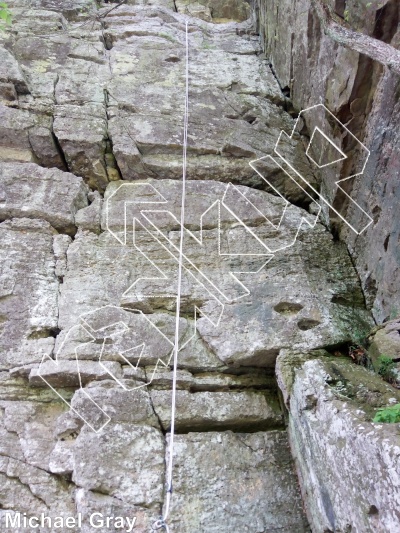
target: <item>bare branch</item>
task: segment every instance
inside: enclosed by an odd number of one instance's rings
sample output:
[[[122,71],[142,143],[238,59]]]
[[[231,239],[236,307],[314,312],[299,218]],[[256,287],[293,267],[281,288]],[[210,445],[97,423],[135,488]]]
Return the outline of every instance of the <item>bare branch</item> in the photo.
[[[389,68],[393,71],[400,75],[400,51],[390,45],[364,34],[357,32],[342,25],[335,21],[332,15],[330,8],[324,4],[322,0],[311,0],[311,3],[317,15],[326,34],[336,42],[341,45],[365,55]]]

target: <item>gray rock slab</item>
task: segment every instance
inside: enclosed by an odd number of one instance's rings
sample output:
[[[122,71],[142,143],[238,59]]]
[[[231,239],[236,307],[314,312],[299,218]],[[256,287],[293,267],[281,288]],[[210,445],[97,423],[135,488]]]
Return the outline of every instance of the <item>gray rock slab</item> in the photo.
[[[89,206],[82,209],[78,211],[75,217],[75,222],[78,227],[84,230],[92,231],[95,233],[100,233],[100,222],[102,207],[102,199],[99,193],[96,191],[92,193],[92,200]]]
[[[18,369],[18,372],[23,373],[23,376],[14,375],[13,368],[10,372],[6,371],[0,371],[0,401],[30,401],[40,403],[50,403],[55,401],[56,397],[53,391],[49,388],[27,387],[27,378],[31,370],[31,366],[37,366],[35,363],[26,367],[21,367],[25,370]],[[73,392],[69,389],[59,389],[59,391],[66,400],[71,399]]]
[[[0,105],[1,128],[0,155],[0,161],[12,161],[29,162],[34,161],[34,155],[29,140],[29,129],[35,124],[29,112],[9,107],[4,105]]]
[[[13,451],[9,456],[19,459],[29,465],[48,471],[50,458],[53,450],[56,444],[55,429],[57,425],[57,420],[60,415],[66,411],[66,407],[62,402],[42,403],[31,401],[24,401],[23,395],[19,401],[10,401],[2,402],[2,406],[4,410],[4,416],[2,422],[9,435],[16,434],[18,437],[18,443]],[[20,448],[22,457],[16,457],[15,454]],[[6,441],[11,443],[13,439],[10,441],[8,435]]]
[[[64,172],[58,169],[46,169],[35,164],[9,163],[1,163],[0,168],[0,187],[1,191],[0,208],[0,215],[1,219],[12,218],[35,218],[47,220],[56,230],[73,234],[75,230],[74,215],[78,210],[87,206],[87,189],[82,179],[72,174]]]
[[[397,503],[400,492],[400,483],[398,463],[400,450],[397,425],[371,423],[377,408],[399,402],[400,396],[398,391],[386,383],[377,375],[345,359],[328,357],[317,353],[294,357],[290,352],[280,356],[277,366],[278,380],[285,395],[289,411],[289,437],[304,493],[306,506],[311,527],[317,531],[333,527],[339,530],[353,529],[367,532],[381,530],[389,531],[396,530],[400,520]]]
[[[274,377],[261,372],[258,369],[257,372],[239,375],[225,374],[217,372],[207,372],[193,374],[186,370],[178,370],[177,375],[177,388],[194,392],[208,391],[219,392],[232,390],[253,389],[274,389],[275,385]],[[154,367],[146,367],[146,376],[152,376],[151,386],[155,389],[165,389],[170,390],[172,386],[173,372],[167,369],[162,369]]]
[[[43,470],[29,465],[22,461],[5,457],[0,460],[0,475],[2,487],[2,491],[1,496],[4,503],[4,509],[14,511],[17,506],[19,513],[32,513],[32,510],[40,515],[42,511],[46,516],[50,516],[54,519],[57,516],[73,516],[75,512],[73,502],[73,493],[70,486],[66,485],[63,481]]]
[[[3,82],[9,82],[13,84],[18,94],[24,94],[28,92],[28,89],[26,81],[18,63],[16,59],[9,51],[2,47],[0,47],[0,80]]]
[[[372,324],[371,316],[364,308],[364,301],[357,276],[344,246],[333,241],[332,236],[319,224],[311,228],[304,218],[315,225],[315,220],[302,209],[292,206],[284,210],[284,201],[265,192],[239,186],[235,191],[226,185],[207,181],[188,181],[188,227],[193,233],[184,236],[185,257],[191,262],[183,277],[181,293],[182,311],[191,316],[195,305],[205,314],[197,317],[196,327],[202,342],[201,350],[214,354],[221,365],[272,367],[280,350],[293,346],[301,348],[318,348],[350,341],[355,330],[369,330]],[[80,231],[68,250],[68,267],[61,290],[59,323],[64,335],[73,324],[73,318],[108,303],[142,311],[166,323],[171,321],[167,314],[175,310],[177,263],[170,251],[179,244],[178,220],[179,184],[169,181],[146,180],[133,184],[116,183],[110,185],[103,208],[102,225],[112,231],[97,235]],[[223,303],[223,313],[217,328],[206,317],[217,300]],[[186,357],[199,351],[188,345],[180,356],[181,368],[200,367],[194,360],[189,364]],[[171,211],[175,218],[166,213],[142,214],[147,207]],[[131,222],[135,218],[140,222],[135,225],[135,243],[131,244]],[[236,281],[229,272],[243,272],[248,270],[259,271],[252,274],[237,274]],[[215,202],[220,202],[220,216]],[[276,252],[273,258],[265,254]]]
[[[152,506],[160,505],[162,501],[164,477],[164,440],[160,431],[152,427],[117,423],[108,426],[98,434],[84,428],[77,439],[74,449],[74,465],[73,480],[76,485],[88,490],[114,497],[123,502],[131,505]],[[102,457],[101,463],[93,458]]]
[[[378,368],[379,364],[379,357],[384,356],[389,357],[394,360],[398,360],[400,357],[400,318],[395,319],[385,323],[374,332],[370,336],[368,340],[370,344],[369,349],[369,354],[375,367]]]
[[[85,402],[87,395],[111,417],[113,423],[144,424],[158,428],[161,426],[152,406],[151,397],[147,388],[140,387],[141,383],[134,383],[130,380],[124,380],[122,383],[127,386],[132,386],[132,390],[126,390],[120,385],[111,380],[107,382],[93,382],[87,387],[76,391],[71,403],[72,407],[84,416],[86,415]],[[135,384],[140,386],[136,389],[133,388]]]
[[[46,355],[50,356],[54,346],[54,332],[57,327],[58,312],[57,307],[58,290],[59,284],[54,271],[55,264],[52,246],[54,231],[47,221],[19,218],[0,223],[0,262],[1,266],[0,283],[0,309],[2,336],[0,341],[1,357],[1,369],[8,369],[39,361]]]
[[[77,512],[82,513],[82,533],[92,533],[94,527],[90,523],[90,516],[95,513],[99,513],[106,517],[129,517],[131,520],[136,519],[133,531],[144,532],[150,531],[155,520],[161,513],[161,509],[159,504],[153,505],[150,509],[133,505],[129,502],[124,502],[116,498],[83,489],[78,489],[75,497]],[[113,533],[117,530],[113,524],[108,527],[105,525],[100,529],[105,533]]]
[[[277,397],[273,394],[262,392],[203,392],[191,393],[181,390],[177,392],[177,400],[176,427],[178,432],[197,431],[204,431],[230,429],[245,432],[280,427],[283,423],[283,417]],[[171,391],[153,390],[150,393],[155,411],[160,419],[165,430],[170,429],[171,415],[170,401]]]
[[[90,186],[104,190],[109,180],[107,174],[105,159],[107,128],[106,111],[103,103],[93,102],[89,99],[90,103],[86,105],[69,104],[57,105],[55,109],[55,116],[53,128],[70,170],[77,175],[83,175]]]
[[[294,246],[280,252],[255,276],[246,278],[249,296],[225,307],[224,311],[226,322],[221,321],[218,331],[204,318],[200,318],[197,323],[198,331],[208,347],[226,364],[244,364],[258,366],[273,366],[277,355],[281,349],[296,347],[306,349],[311,346],[317,348],[351,341],[357,332],[367,332],[373,324],[369,313],[365,309],[359,282],[346,249],[342,244],[332,242],[331,235],[320,227],[303,232]]]
[[[170,527],[172,531],[229,533],[235,531],[252,533],[256,531],[284,531],[288,533],[308,532],[288,444],[286,431],[272,431],[267,433],[241,434],[228,432],[192,433],[176,436],[175,445],[175,464],[174,495],[172,502]]]
[[[60,361],[56,362],[52,360],[45,360],[38,368],[32,369],[29,376],[29,381],[32,386],[44,387],[46,385],[42,378],[45,378],[46,382],[55,387],[79,387],[81,382],[83,386],[90,381],[106,379],[110,379],[110,372],[118,378],[122,377],[121,365],[117,362],[105,361],[104,364],[109,371],[97,363],[90,361],[79,361],[79,368],[76,361]]]
[[[289,128],[293,120],[280,106],[285,100],[267,62],[261,62],[258,56],[260,49],[256,37],[242,38],[232,25],[200,24],[192,18],[189,36],[190,58],[190,134],[188,138],[188,175],[192,179],[210,179],[227,181],[234,175],[236,181],[246,184],[261,184],[262,180],[248,165],[249,161],[272,152],[281,129]],[[124,6],[107,16],[105,37],[110,49],[111,78],[107,86],[108,98],[109,130],[115,156],[124,179],[135,179],[149,177],[178,179],[181,175],[182,120],[184,107],[184,36],[181,15],[160,9],[154,9],[153,17],[149,18],[147,10]],[[296,148],[297,166],[308,172],[309,166],[302,150]],[[300,139],[296,138],[293,144],[301,146]],[[233,7],[224,7],[231,12]]]

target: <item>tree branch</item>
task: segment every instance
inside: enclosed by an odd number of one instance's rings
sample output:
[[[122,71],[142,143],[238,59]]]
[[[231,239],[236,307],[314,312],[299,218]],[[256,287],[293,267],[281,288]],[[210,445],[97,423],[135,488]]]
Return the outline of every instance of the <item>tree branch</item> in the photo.
[[[366,56],[386,66],[396,73],[400,75],[400,51],[390,45],[376,39],[343,26],[334,20],[332,16],[331,9],[321,0],[311,0],[311,4],[326,34],[332,39],[339,44]]]

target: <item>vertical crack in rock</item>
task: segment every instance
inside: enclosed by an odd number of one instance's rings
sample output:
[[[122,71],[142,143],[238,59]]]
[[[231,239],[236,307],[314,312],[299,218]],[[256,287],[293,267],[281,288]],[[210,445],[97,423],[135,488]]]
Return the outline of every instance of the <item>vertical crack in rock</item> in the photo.
[[[161,419],[154,406],[153,400],[152,398],[151,389],[149,389],[149,399],[151,407],[153,411],[154,415],[157,419],[159,424],[159,427],[163,434],[166,435],[166,431],[162,423]],[[146,381],[149,382],[150,381],[150,377],[147,372],[146,368],[144,369],[145,377]]]
[[[372,411],[398,394],[345,359],[322,350],[342,351],[353,341],[355,329],[366,331],[375,324],[365,306],[366,276],[356,258],[318,222],[313,228],[300,222],[314,219],[303,207],[312,209],[299,187],[290,188],[271,167],[265,173],[292,202],[287,208],[251,168],[248,162],[272,153],[281,131],[293,131],[295,110],[323,100],[357,129],[361,123],[381,152],[382,142],[370,130],[369,120],[382,121],[395,147],[396,80],[376,66],[366,92],[366,65],[351,51],[332,46],[311,14],[297,21],[297,0],[258,2],[258,30],[266,47],[264,60],[247,4],[237,0],[206,0],[190,5],[184,0],[160,0],[160,5],[135,5],[131,2],[100,6],[93,16],[91,0],[50,0],[41,7],[15,11],[13,33],[7,34],[7,51],[0,46],[0,96],[5,99],[0,104],[0,395],[3,410],[0,419],[1,507],[19,512],[72,516],[82,511],[87,532],[89,514],[137,516],[137,531],[148,531],[165,501],[166,456],[171,422],[171,370],[158,363],[169,359],[170,342],[161,343],[149,321],[173,340],[176,261],[148,232],[140,200],[151,201],[155,192],[166,201],[163,207],[179,217],[181,193],[183,113],[184,109],[185,21],[189,22],[190,73],[187,202],[186,223],[193,235],[185,241],[185,254],[210,281],[225,305],[219,328],[198,312],[195,336],[179,354],[173,498],[169,526],[175,532],[309,531],[289,446],[291,442],[313,528],[321,530],[347,528],[351,515],[360,531],[373,531],[378,520],[394,531],[387,475],[379,477],[379,498],[371,482],[363,491],[365,502],[352,501],[347,488],[361,477],[370,480],[365,458],[374,457],[377,470],[395,468],[388,430],[387,458],[379,454],[380,429],[370,422]],[[205,311],[214,301],[211,293],[187,279],[182,299],[182,342],[194,332],[193,306]],[[129,314],[125,330],[90,338],[79,317],[112,317],[123,307],[146,312]],[[81,408],[92,422],[98,414],[93,400],[111,419],[97,434],[46,387],[37,370],[44,355],[59,361],[41,369],[50,383],[78,413]],[[258,271],[254,257],[247,263],[255,272],[236,283],[231,273],[242,266],[235,254],[258,254],[251,235],[278,253]],[[319,188],[324,178],[311,172],[304,135],[297,135],[289,146],[295,166]],[[176,244],[180,225],[158,212],[153,218],[160,232]],[[247,203],[231,205],[247,229],[223,205],[228,182],[234,182]],[[385,230],[385,265],[391,266],[397,232]],[[385,40],[394,39],[393,28],[373,20],[372,29]],[[383,157],[372,158],[373,168],[390,172],[395,166]],[[380,180],[370,188],[374,206],[379,206]],[[323,453],[307,454],[317,446],[334,457],[334,469]],[[377,277],[377,298],[385,298],[384,282]],[[144,341],[150,345],[143,356],[132,350]],[[380,229],[387,205],[380,210],[375,226]],[[337,431],[336,416],[345,428],[347,440]],[[147,192],[142,196],[135,187],[146,182]],[[320,72],[319,54],[323,54],[326,71]],[[287,414],[277,393],[274,370]],[[124,247],[115,237],[127,233]],[[356,439],[361,449],[348,448]],[[218,217],[209,207],[219,205]],[[152,376],[151,387],[141,387]],[[159,268],[166,276],[155,279]]]
[[[304,5],[299,1],[284,2],[284,9],[277,10],[278,2],[260,0],[257,4],[258,25],[266,54],[272,62],[281,85],[290,87],[294,107],[299,110],[322,101],[370,151],[370,158],[363,175],[345,182],[346,191],[358,205],[373,217],[374,221],[362,234],[357,235],[337,220],[330,221],[337,242],[345,241],[350,257],[353,272],[357,273],[357,298],[336,293],[331,297],[343,307],[360,306],[372,309],[375,321],[382,323],[400,312],[398,291],[393,288],[399,284],[399,261],[395,253],[384,246],[386,235],[398,235],[398,225],[391,216],[393,201],[400,201],[392,177],[398,174],[396,156],[398,152],[398,105],[399,77],[393,73],[399,70],[398,34],[393,27],[400,14],[398,4],[386,1],[384,7],[373,4],[348,3],[345,16],[343,2],[341,14],[347,21],[332,16],[331,7],[317,0],[311,2],[311,10],[304,12]],[[376,375],[353,363],[347,358],[348,346],[336,346],[334,358],[323,351],[282,350],[278,356],[276,374],[288,412],[289,436],[299,475],[311,528],[316,531],[350,530],[371,531],[397,529],[399,520],[395,502],[398,496],[397,482],[388,481],[395,455],[394,450],[397,444],[394,425],[386,424],[379,426],[371,422],[378,405],[389,406],[387,393],[395,404],[399,401],[397,390],[384,382]],[[332,176],[328,169],[319,177],[322,190],[328,190],[335,179],[352,175],[352,158],[343,164],[339,172]],[[361,216],[343,193],[338,193],[334,200],[334,206],[349,205],[345,217],[354,225]],[[360,343],[368,328],[357,328],[354,314],[348,318],[353,324],[352,343]],[[361,481],[354,494],[362,493],[364,504],[352,496],[349,484],[354,487],[354,475]],[[369,356],[362,345],[360,351],[364,358]],[[311,132],[316,124],[310,123],[308,127]],[[351,440],[351,434],[357,441],[357,447]],[[385,346],[392,346],[388,336]],[[328,129],[326,133],[334,136],[334,131]],[[381,501],[383,491],[387,500]],[[309,262],[305,270],[310,273]]]
[[[59,153],[63,163],[64,168],[61,170],[70,170],[63,150],[58,138],[55,132],[54,131],[54,115],[52,118],[52,136],[54,140],[58,153]],[[55,105],[56,97],[55,99],[56,89],[57,85],[59,81],[59,75],[56,75],[56,77],[54,83],[53,97],[54,103]]]
[[[122,179],[122,175],[118,165],[118,163],[114,153],[113,144],[109,129],[109,122],[110,95],[107,89],[105,89],[105,101],[107,122],[106,129],[106,148],[104,156],[104,162],[108,173],[109,181],[117,181]],[[111,71],[111,65],[110,68]]]

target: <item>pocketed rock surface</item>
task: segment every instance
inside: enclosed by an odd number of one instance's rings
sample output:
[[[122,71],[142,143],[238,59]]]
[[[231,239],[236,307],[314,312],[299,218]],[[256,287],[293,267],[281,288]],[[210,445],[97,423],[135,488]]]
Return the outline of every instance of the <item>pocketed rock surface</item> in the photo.
[[[188,134],[185,249],[179,340],[174,483],[169,527],[175,532],[273,532],[298,533],[310,531],[295,465],[289,446],[294,430],[287,431],[287,416],[274,375],[276,359],[290,350],[300,353],[340,346],[351,341],[354,328],[367,333],[374,325],[348,251],[316,218],[303,191],[270,164],[267,183],[248,163],[271,154],[281,131],[291,132],[295,120],[287,113],[288,103],[262,51],[245,2],[133,2],[95,5],[90,0],[8,1],[15,21],[0,36],[0,475],[1,530],[6,532],[5,515],[73,517],[82,516],[81,533],[91,533],[90,514],[137,517],[134,531],[148,533],[165,508],[167,451],[170,441],[172,372],[180,208],[185,77],[185,25],[188,21],[189,63],[189,130]],[[305,154],[305,139],[293,136],[290,157],[315,186],[319,186]],[[283,185],[289,202],[271,192],[273,183]],[[295,380],[296,403],[306,394]],[[286,385],[277,379],[287,401]],[[321,450],[317,469],[325,462]],[[114,525],[100,531],[119,531]]]

